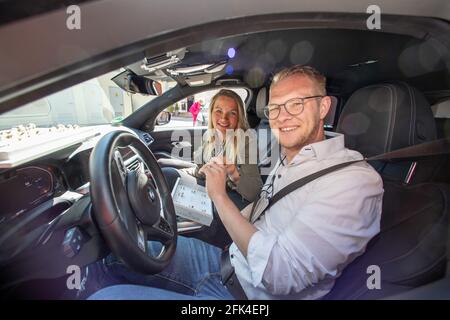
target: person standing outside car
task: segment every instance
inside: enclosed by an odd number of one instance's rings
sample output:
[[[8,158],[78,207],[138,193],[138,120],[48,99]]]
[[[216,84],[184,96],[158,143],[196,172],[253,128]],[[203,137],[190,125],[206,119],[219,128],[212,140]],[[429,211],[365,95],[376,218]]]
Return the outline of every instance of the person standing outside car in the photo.
[[[357,162],[321,177],[286,195],[263,213],[268,200],[292,182],[338,164],[363,159],[361,153],[345,148],[343,134],[334,134],[327,139],[324,130],[324,119],[331,105],[331,98],[326,96],[325,77],[312,67],[298,65],[282,70],[274,76],[269,93],[269,103],[265,109],[265,114],[269,120],[271,129],[281,146],[281,156],[261,190],[259,199],[241,211],[233,204],[226,192],[227,167],[212,160],[199,170],[205,174],[207,191],[217,209],[220,218],[233,241],[228,251],[217,250],[196,239],[178,237],[183,250],[177,250],[168,268],[163,271],[167,276],[184,274],[177,281],[189,284],[194,290],[190,293],[137,286],[113,286],[100,291],[92,298],[99,299],[121,298],[132,299],[184,299],[188,297],[199,299],[243,299],[319,299],[329,292],[345,267],[365,250],[367,244],[380,230],[383,187],[381,177],[370,165],[363,161]],[[220,282],[216,276],[226,264],[227,259],[234,269],[233,284],[225,279]]]
[[[201,106],[200,102],[197,101],[192,104],[188,111],[192,114],[193,120],[193,126],[196,126],[197,119],[198,115],[201,111]]]

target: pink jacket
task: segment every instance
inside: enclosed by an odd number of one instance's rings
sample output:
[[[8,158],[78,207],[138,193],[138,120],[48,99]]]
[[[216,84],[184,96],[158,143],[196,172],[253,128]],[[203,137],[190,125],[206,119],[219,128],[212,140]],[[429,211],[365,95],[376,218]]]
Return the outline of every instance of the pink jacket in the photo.
[[[191,107],[190,107],[188,111],[194,116],[198,115],[201,110],[201,104],[198,102],[194,102]]]

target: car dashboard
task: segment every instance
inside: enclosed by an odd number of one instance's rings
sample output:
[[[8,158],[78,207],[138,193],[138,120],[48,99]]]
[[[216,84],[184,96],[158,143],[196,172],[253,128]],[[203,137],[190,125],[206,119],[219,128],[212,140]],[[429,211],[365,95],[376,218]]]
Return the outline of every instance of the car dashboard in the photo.
[[[28,149],[26,153],[17,148],[7,156],[0,154],[0,176],[0,193],[2,197],[2,206],[0,214],[0,229],[3,222],[17,218],[38,207],[47,201],[60,197],[67,192],[78,192],[82,194],[86,194],[89,181],[89,157],[96,142],[106,133],[115,130],[125,130],[139,136],[144,143],[149,146],[153,142],[153,138],[147,133],[122,127],[104,126],[95,126],[90,129],[91,134],[82,140],[78,137],[72,137],[71,140],[61,141],[61,137],[57,137],[60,144],[56,145],[51,140],[48,144],[30,143],[21,149]],[[130,159],[132,151],[128,149],[122,151],[124,159]],[[39,149],[39,152],[32,152]],[[75,132],[74,136],[79,135]]]
[[[66,224],[61,228],[69,210],[71,218],[78,223],[83,224],[86,217],[92,221],[91,206],[89,194],[89,160],[91,152],[99,139],[107,133],[116,130],[125,130],[138,137],[149,147],[154,139],[147,133],[141,131],[118,126],[104,125],[91,128],[95,133],[81,139],[77,137],[67,140],[57,148],[48,148],[45,152],[41,152],[37,155],[30,152],[20,154],[20,150],[12,155],[0,157],[0,192],[2,199],[2,205],[0,211],[0,273],[2,277],[0,286],[19,277],[25,278],[29,277],[46,278],[62,276],[65,270],[63,266],[72,263],[76,264],[80,261],[94,261],[105,254],[105,250],[97,248],[104,247],[101,236],[93,223],[85,223],[91,230],[84,235],[83,243],[87,250],[75,258],[67,257],[63,244],[65,234],[71,226]],[[134,165],[134,154],[130,148],[122,148],[121,152],[128,166]],[[45,150],[46,146],[30,146],[24,149]],[[48,258],[53,260],[55,270],[49,267]]]
[[[105,126],[99,126],[95,134],[84,140],[62,146],[57,150],[53,150],[33,158],[29,157],[26,161],[17,166],[10,167],[6,166],[0,169],[0,190],[2,197],[2,207],[0,211],[0,275],[12,275],[16,271],[9,268],[17,266],[17,261],[25,261],[23,269],[33,270],[33,277],[40,277],[45,278],[63,275],[64,268],[60,266],[57,271],[49,269],[48,265],[42,264],[40,276],[37,265],[29,266],[36,261],[37,251],[33,252],[37,248],[41,249],[47,246],[45,253],[48,257],[41,260],[49,259],[62,265],[83,260],[95,260],[106,254],[101,236],[94,226],[95,222],[91,212],[91,205],[89,193],[89,159],[92,151],[98,140],[105,134],[114,130],[125,130],[139,137],[149,148],[154,140],[148,133],[123,127]],[[84,224],[90,231],[84,235],[82,243],[84,251],[73,258],[66,252],[63,244],[68,230],[71,226],[67,224],[61,227],[69,212],[80,225]],[[129,147],[119,148],[128,171],[139,164],[136,154]],[[194,222],[178,217],[177,221],[179,233],[200,230],[202,226]],[[94,223],[85,223],[86,218]],[[59,236],[54,236],[59,227]],[[103,252],[99,251],[98,247],[103,247]]]

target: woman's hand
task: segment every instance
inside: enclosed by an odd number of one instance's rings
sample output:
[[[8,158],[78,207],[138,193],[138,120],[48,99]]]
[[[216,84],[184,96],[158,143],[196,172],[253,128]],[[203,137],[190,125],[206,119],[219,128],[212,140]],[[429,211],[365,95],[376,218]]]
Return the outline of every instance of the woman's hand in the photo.
[[[227,157],[213,157],[215,158],[211,158],[210,163],[214,163],[219,165],[223,165],[225,167],[228,177],[230,178],[232,182],[236,184],[239,182],[240,176],[239,172],[235,164],[233,163],[229,163],[228,159],[225,158]]]

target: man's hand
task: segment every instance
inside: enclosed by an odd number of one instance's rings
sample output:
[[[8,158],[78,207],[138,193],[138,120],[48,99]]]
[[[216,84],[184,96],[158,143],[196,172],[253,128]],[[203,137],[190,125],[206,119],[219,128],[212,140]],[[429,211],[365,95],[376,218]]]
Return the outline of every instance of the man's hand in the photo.
[[[210,162],[204,165],[198,172],[205,174],[206,178],[206,187],[208,195],[213,201],[225,195],[226,197],[226,188],[225,184],[226,180],[227,172],[225,165],[218,164],[214,162]]]
[[[247,256],[248,245],[252,236],[257,230],[253,224],[249,223],[248,218],[242,216],[239,210],[229,198],[226,191],[226,178],[229,170],[232,170],[239,174],[235,165],[233,164],[228,165],[223,163],[227,160],[220,157],[215,157],[198,171],[206,176],[206,187],[208,195],[214,203],[217,210],[218,214],[230,236],[244,256]]]
[[[235,164],[234,163],[229,161],[226,157],[215,157],[210,160],[211,163],[215,163],[220,165],[224,165],[226,169],[227,173],[228,177],[229,176],[233,183],[237,184],[238,183],[240,179],[240,175]]]
[[[207,163],[199,171],[206,175],[206,188],[209,196],[214,203],[217,210],[218,214],[230,236],[244,256],[247,256],[248,245],[252,236],[257,230],[252,224],[248,222],[247,218],[242,216],[239,210],[230,199],[227,194],[225,186],[227,171],[225,165],[212,162]]]

